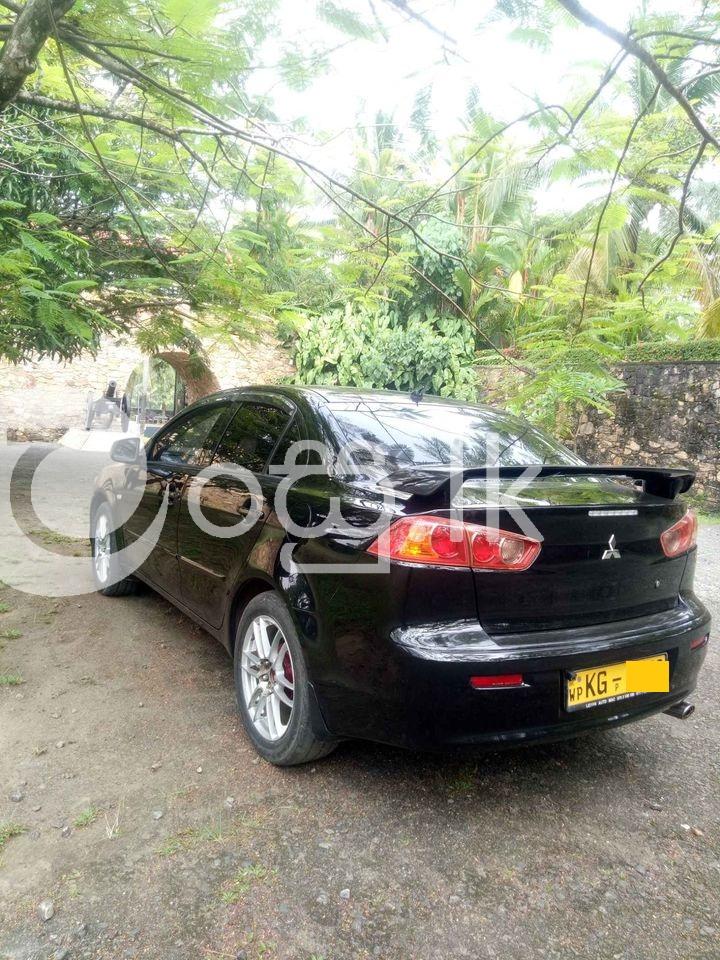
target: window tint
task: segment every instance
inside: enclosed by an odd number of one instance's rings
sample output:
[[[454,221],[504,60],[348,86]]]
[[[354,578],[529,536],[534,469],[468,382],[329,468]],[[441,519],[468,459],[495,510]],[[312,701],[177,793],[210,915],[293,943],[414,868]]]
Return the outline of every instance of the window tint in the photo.
[[[151,454],[153,460],[171,464],[204,465],[208,463],[217,438],[213,428],[228,412],[230,407],[226,404],[195,412],[180,422],[174,428],[158,437],[153,446]]]
[[[285,463],[285,458],[288,450],[292,444],[298,442],[301,438],[301,434],[297,417],[295,417],[290,424],[272,455],[272,463],[281,465]],[[293,458],[297,462],[305,463],[307,458],[307,453],[302,454]]]
[[[240,466],[254,472],[262,471],[278,439],[291,417],[287,412],[270,405],[248,402],[241,405],[221,439],[214,458],[214,463],[228,463]],[[285,453],[281,453],[279,463],[283,458]]]
[[[295,443],[302,440],[308,441],[307,435],[302,431],[300,418],[296,414],[289,426],[281,438],[272,455],[271,463],[275,465],[284,465],[289,448]],[[290,463],[297,465],[310,465],[317,466],[323,464],[323,457],[317,449],[304,449],[294,453]]]
[[[497,463],[501,465],[552,464],[579,464],[583,462],[557,441],[519,419],[501,412],[461,405],[426,403],[408,407],[398,404],[362,402],[351,404],[329,404],[343,440],[359,445],[352,453],[352,459],[359,464],[370,464],[374,460],[384,462],[390,469],[422,464],[447,464],[458,460],[461,451],[465,467],[482,466]]]

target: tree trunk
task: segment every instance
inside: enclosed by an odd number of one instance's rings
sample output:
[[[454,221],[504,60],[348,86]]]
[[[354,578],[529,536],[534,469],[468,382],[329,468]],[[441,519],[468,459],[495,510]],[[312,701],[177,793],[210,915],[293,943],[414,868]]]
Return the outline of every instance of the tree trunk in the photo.
[[[19,12],[0,53],[0,111],[4,110],[12,101],[21,89],[28,76],[35,71],[37,57],[49,36],[53,33],[56,22],[62,18],[77,0],[28,0]]]
[[[156,354],[157,358],[165,361],[175,370],[184,382],[187,393],[187,400],[190,404],[203,397],[220,390],[220,385],[215,375],[203,358],[197,355],[192,355],[184,351],[163,351]]]

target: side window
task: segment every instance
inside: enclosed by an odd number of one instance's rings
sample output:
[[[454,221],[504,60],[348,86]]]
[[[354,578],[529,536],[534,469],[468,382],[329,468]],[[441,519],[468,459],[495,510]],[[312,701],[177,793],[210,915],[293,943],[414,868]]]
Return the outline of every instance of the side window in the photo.
[[[228,416],[230,408],[227,404],[216,404],[212,408],[198,411],[184,419],[173,428],[160,436],[155,442],[151,451],[152,460],[170,464],[197,465],[205,465],[209,460],[217,438],[217,433],[213,428]]]
[[[272,455],[272,463],[281,465],[285,463],[285,459],[287,452],[291,445],[301,439],[301,435],[297,417],[295,417],[288,428],[283,435]],[[299,462],[304,463],[306,460],[306,455],[301,454],[299,458]]]
[[[272,455],[272,463],[276,465],[284,465],[286,456],[289,449],[293,444],[301,440],[307,440],[301,429],[299,418],[296,414]],[[294,462],[299,465],[319,465],[323,462],[321,454],[316,449],[305,449],[296,454],[293,458]]]
[[[214,458],[214,463],[228,463],[240,466],[256,473],[262,471],[277,441],[290,419],[289,413],[274,406],[252,402],[246,402],[241,405],[222,437]]]

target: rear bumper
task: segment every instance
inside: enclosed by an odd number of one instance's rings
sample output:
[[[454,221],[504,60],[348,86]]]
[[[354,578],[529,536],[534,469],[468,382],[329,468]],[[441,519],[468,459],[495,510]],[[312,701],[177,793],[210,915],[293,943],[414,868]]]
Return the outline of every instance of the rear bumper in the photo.
[[[694,595],[687,595],[675,610],[637,619],[580,628],[490,637],[476,621],[395,629],[387,638],[375,640],[375,657],[355,659],[354,684],[316,683],[318,701],[328,729],[334,736],[359,737],[408,747],[435,748],[452,745],[481,745],[489,747],[570,738],[599,728],[616,726],[660,712],[693,692],[707,647],[691,650],[691,642],[709,633],[710,614]],[[670,693],[645,694],[576,711],[565,709],[565,681],[569,671],[639,658],[665,652],[670,660]],[[525,684],[520,688],[484,690],[470,688],[470,676],[521,672]],[[372,677],[357,668],[359,661],[372,665]]]

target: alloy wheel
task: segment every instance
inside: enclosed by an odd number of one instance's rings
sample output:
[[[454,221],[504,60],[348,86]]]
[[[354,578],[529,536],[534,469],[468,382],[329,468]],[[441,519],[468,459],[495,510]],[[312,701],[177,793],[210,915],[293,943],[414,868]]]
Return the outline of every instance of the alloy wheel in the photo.
[[[277,741],[285,734],[290,722],[294,704],[294,672],[292,658],[288,644],[280,625],[272,618],[266,615],[258,615],[250,623],[243,639],[241,653],[242,689],[245,705],[251,722],[258,733],[267,740]]]

